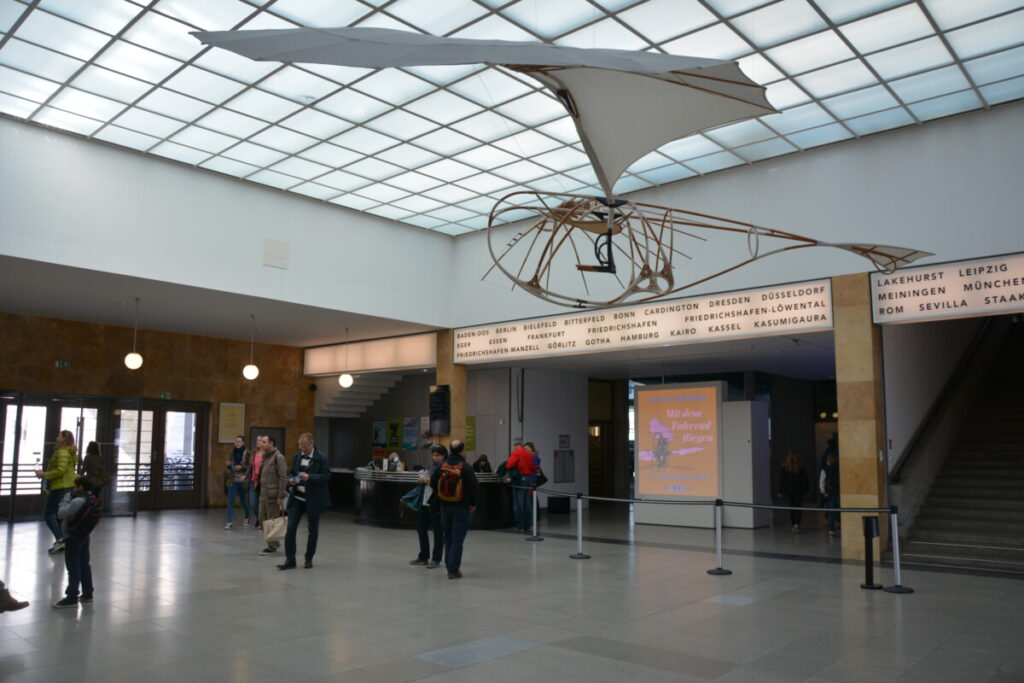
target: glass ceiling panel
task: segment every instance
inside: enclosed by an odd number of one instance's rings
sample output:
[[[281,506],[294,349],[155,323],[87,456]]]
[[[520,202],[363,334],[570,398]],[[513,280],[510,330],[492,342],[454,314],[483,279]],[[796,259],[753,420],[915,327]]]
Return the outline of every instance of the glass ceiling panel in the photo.
[[[336,117],[311,109],[304,109],[278,123],[279,125],[319,139],[329,138],[351,127],[350,123]]]
[[[946,116],[977,108],[982,104],[973,91],[960,92],[912,104],[908,107],[916,118],[923,121]]]
[[[905,102],[911,102],[933,97],[968,88],[969,84],[963,74],[957,66],[950,66],[892,82],[890,84],[895,93]]]
[[[954,31],[947,34],[948,38],[953,49],[961,59],[966,59],[1020,44],[1024,35],[1024,11],[1019,11],[1012,14]]]
[[[1024,47],[1014,49],[966,62],[965,66],[972,79],[979,84],[985,84],[1013,77],[1024,74]]]
[[[115,71],[152,83],[160,82],[181,66],[181,62],[140,47],[118,40],[95,59],[95,63]]]
[[[284,158],[286,155],[278,151],[248,142],[242,142],[235,146],[224,152],[224,156],[251,164],[259,167],[268,166]]]
[[[220,103],[239,92],[244,88],[242,84],[192,66],[188,66],[166,82],[165,86],[172,89],[216,104]]]
[[[648,0],[647,2],[623,11],[618,15],[622,20],[655,43],[659,43],[706,26],[715,22],[715,16],[698,3],[687,3],[676,0]]]
[[[32,120],[42,124],[88,136],[103,124],[98,121],[88,118],[49,107],[44,107],[35,114]]]
[[[848,130],[839,124],[832,124],[792,134],[787,136],[792,143],[803,149],[807,149],[844,140],[854,137]]]
[[[270,167],[272,170],[299,178],[309,180],[328,173],[335,169],[324,165],[304,160],[298,157],[290,157]]]
[[[993,15],[1024,7],[1024,0],[924,0],[924,4],[941,29],[950,29],[993,16]]]
[[[851,118],[873,112],[891,108],[900,104],[883,86],[879,85],[838,96],[833,98],[824,100],[823,103],[833,114],[842,119]]]
[[[676,140],[634,162],[615,188],[618,193],[637,189],[1024,97],[1024,0],[503,0],[160,0],[150,3],[139,0],[0,0],[0,31],[8,30],[25,11],[25,20],[0,48],[0,111],[230,175],[296,191],[302,195],[453,234],[483,227],[493,199],[518,189],[596,193],[596,179],[573,123],[559,103],[530,77],[500,68],[475,65],[427,66],[380,70],[326,65],[255,62],[223,50],[204,48],[188,31],[359,24],[465,37],[528,40],[538,37],[576,47],[651,50],[737,61],[781,112]]]
[[[291,66],[285,65],[278,71],[259,83],[258,88],[306,104],[326,96],[339,88],[338,84],[305,71]]]
[[[236,177],[245,177],[259,170],[258,167],[221,156],[216,156],[200,164],[201,167]]]
[[[101,48],[111,40],[110,36],[90,29],[45,12],[32,12],[17,30],[17,36],[26,41],[55,50],[75,58],[85,61],[92,59]]]
[[[108,120],[124,109],[125,105],[119,102],[87,93],[83,91],[70,88],[64,88],[49,102],[52,106],[69,112],[73,112],[102,121]]]
[[[143,9],[139,6],[122,0],[92,0],[85,2],[78,0],[43,0],[38,4],[41,8],[65,18],[70,19],[111,35],[118,32],[136,15]]]
[[[845,25],[840,29],[844,36],[862,53],[871,53],[901,43],[935,34],[932,27],[918,5],[909,4]]]
[[[404,108],[440,124],[447,124],[460,119],[468,117],[481,111],[481,108],[462,98],[442,90],[433,93],[408,104]]]
[[[591,48],[613,46],[617,49],[628,50],[643,50],[649,47],[648,43],[613,19],[609,18],[583,28],[554,41],[558,45],[585,48]]]
[[[57,81],[63,81],[70,77],[82,67],[83,62],[47,49],[35,46],[13,38],[0,51],[0,64],[8,66],[35,75]]]
[[[195,126],[189,126],[174,135],[171,140],[177,143],[216,154],[240,141],[238,139]]]
[[[10,94],[37,102],[43,102],[56,91],[59,86],[51,81],[47,81],[40,78],[0,66],[0,90]]]
[[[433,35],[444,35],[483,15],[487,11],[472,0],[432,0],[426,3],[421,0],[398,0],[387,6],[386,11],[390,14]]]
[[[267,121],[277,121],[299,110],[302,105],[290,100],[255,89],[250,89],[243,92],[225,104],[227,108]]]
[[[851,60],[846,62],[829,67],[797,77],[797,82],[814,97],[822,98],[842,92],[860,88],[877,83],[877,79],[860,60]]]
[[[815,69],[848,59],[854,55],[850,50],[834,32],[824,31],[771,49],[766,51],[766,55],[785,71],[792,75]]]
[[[274,13],[305,26],[324,28],[347,26],[368,14],[371,8],[356,2],[339,2],[335,0],[279,0],[269,9]]]
[[[871,55],[867,57],[867,61],[879,74],[883,79],[893,79],[898,77],[948,64],[954,60],[940,39],[936,37],[922,40]]]
[[[333,168],[342,167],[358,159],[362,158],[362,155],[350,150],[325,142],[300,152],[301,157],[306,158]]]
[[[604,15],[586,0],[560,0],[556,4],[546,0],[522,0],[503,9],[501,13],[531,30],[543,38],[551,39],[589,22],[600,18]]]
[[[203,49],[203,45],[193,36],[189,35],[189,31],[194,29],[178,21],[153,13],[146,13],[122,36],[125,40],[163,54],[185,61],[190,59]]]
[[[0,93],[0,112],[13,116],[21,118],[26,118],[38,108],[38,103],[32,102],[28,100],[6,94]]]
[[[915,121],[902,107],[848,120],[847,124],[855,133],[862,136],[901,126],[909,125]]]
[[[764,48],[798,38],[827,27],[824,22],[805,0],[782,0],[782,1],[743,15],[732,20],[732,24],[758,47]]]
[[[267,127],[268,123],[241,114],[217,108],[198,122],[202,126],[225,133],[242,137],[247,137]]]
[[[742,38],[726,25],[722,24],[717,24],[708,28],[696,32],[674,41],[667,43],[662,46],[668,53],[685,56],[698,56],[708,58],[731,60],[751,52],[751,48]]]
[[[105,126],[95,133],[94,137],[111,143],[143,151],[160,142],[161,141],[157,138],[132,131],[112,125]]]
[[[840,24],[888,9],[894,6],[903,4],[908,0],[815,0],[815,4],[834,22]]]
[[[162,156],[176,160],[190,165],[194,165],[199,163],[208,157],[208,153],[196,150],[173,143],[169,142],[164,142],[150,149],[150,152]]]

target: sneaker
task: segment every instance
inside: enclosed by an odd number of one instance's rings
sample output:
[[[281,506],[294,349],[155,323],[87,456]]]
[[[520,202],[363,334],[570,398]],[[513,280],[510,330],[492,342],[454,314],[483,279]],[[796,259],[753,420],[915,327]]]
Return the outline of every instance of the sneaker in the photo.
[[[441,563],[431,560],[426,563],[426,568],[428,569],[432,569],[437,568],[441,565],[439,564]]]
[[[276,553],[276,549],[269,547],[267,547],[260,551],[259,555],[263,556],[272,555]]]
[[[93,595],[89,594],[91,595],[83,595],[78,599],[82,603],[92,603],[93,601]]]
[[[305,559],[304,564],[305,565],[303,565],[305,569],[308,569],[313,567],[313,563],[312,559]]]
[[[247,526],[246,527],[250,525],[250,519],[248,518],[247,517],[244,521],[244,522],[243,526]]]
[[[66,597],[61,600],[52,604],[53,608],[58,609],[74,607],[78,606],[78,599],[76,598]]]
[[[427,560],[415,559],[411,561],[410,560],[409,564],[415,566],[425,566],[429,563],[428,562]]]
[[[447,578],[451,580],[456,579],[461,579],[463,575],[460,570],[456,570],[453,572],[448,572]]]
[[[65,548],[65,542],[62,538],[61,540],[55,541],[53,545],[46,551],[50,554],[52,554],[63,551]]]
[[[231,530],[232,528],[232,524],[233,523],[229,522],[225,524],[224,529],[227,530]]]

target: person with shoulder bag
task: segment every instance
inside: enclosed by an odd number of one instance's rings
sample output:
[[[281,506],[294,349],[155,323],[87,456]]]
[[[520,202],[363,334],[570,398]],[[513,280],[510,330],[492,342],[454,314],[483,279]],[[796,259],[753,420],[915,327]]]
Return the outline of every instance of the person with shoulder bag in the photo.
[[[54,544],[47,550],[50,554],[64,550],[65,545],[57,512],[61,501],[75,486],[78,459],[74,435],[68,430],[61,430],[56,439],[56,449],[49,461],[48,467],[45,471],[40,469],[35,470],[36,476],[46,481],[49,485],[44,511],[44,520],[54,537]]]
[[[81,602],[92,603],[94,589],[90,558],[90,536],[99,520],[99,500],[90,490],[91,483],[87,477],[81,476],[75,480],[74,489],[66,494],[59,506],[58,516],[62,524],[62,532],[65,544],[65,562],[68,578],[68,583],[64,598],[53,604],[54,609],[76,607]],[[81,587],[81,599],[78,595]]]
[[[287,486],[287,461],[277,448],[272,439],[266,435],[260,435],[258,439],[258,447],[264,454],[261,465],[260,480],[259,519],[263,530],[266,546],[259,554],[265,556],[275,554],[279,548],[286,528],[285,520],[283,519],[285,498]]]
[[[247,479],[251,458],[250,452],[246,449],[243,436],[237,436],[234,441],[234,447],[227,461],[227,471],[232,475],[228,485],[226,519],[225,530],[231,530],[233,525],[234,506],[236,497],[240,498],[245,516],[244,526],[249,526],[251,519],[251,513],[249,505]]]
[[[476,511],[478,491],[478,481],[471,467],[463,457],[464,445],[461,440],[453,440],[451,444],[449,456],[431,477],[431,486],[435,492],[435,496],[440,500],[445,551],[444,558],[448,572],[447,579],[462,579],[461,565],[464,541],[467,535],[471,514]]]
[[[420,549],[417,559],[410,561],[410,565],[425,566],[429,569],[437,568],[442,560],[444,547],[444,537],[442,528],[440,503],[430,483],[433,476],[439,469],[448,455],[447,447],[437,443],[431,449],[432,462],[430,467],[420,472],[418,480],[420,486],[423,486],[423,500],[418,512],[417,529]],[[428,533],[433,528],[433,552],[431,553],[430,539]]]

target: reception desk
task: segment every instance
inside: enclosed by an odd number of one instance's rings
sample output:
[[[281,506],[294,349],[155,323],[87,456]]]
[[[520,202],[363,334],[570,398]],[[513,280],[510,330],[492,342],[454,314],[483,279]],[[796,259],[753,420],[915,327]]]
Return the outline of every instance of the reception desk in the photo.
[[[419,514],[403,507],[400,502],[402,496],[417,484],[418,472],[387,472],[357,467],[354,474],[355,488],[354,510],[356,523],[390,527],[415,527]],[[512,513],[511,491],[504,483],[502,478],[494,474],[477,474],[479,485],[477,512],[471,517],[470,529],[487,529],[506,528],[515,525]]]

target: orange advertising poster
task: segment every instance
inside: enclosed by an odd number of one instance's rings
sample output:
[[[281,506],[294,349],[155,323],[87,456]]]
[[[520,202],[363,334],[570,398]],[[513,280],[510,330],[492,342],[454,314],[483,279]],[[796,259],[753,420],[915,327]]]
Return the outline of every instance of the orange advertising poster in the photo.
[[[719,496],[719,417],[720,385],[681,385],[636,388],[635,440],[637,489],[639,496],[686,496],[715,498]]]

